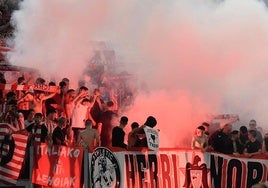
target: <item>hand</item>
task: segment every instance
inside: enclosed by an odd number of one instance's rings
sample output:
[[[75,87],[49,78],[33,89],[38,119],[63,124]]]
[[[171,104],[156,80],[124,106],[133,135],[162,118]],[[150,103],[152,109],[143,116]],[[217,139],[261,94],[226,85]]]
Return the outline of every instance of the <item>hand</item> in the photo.
[[[234,151],[233,155],[237,156],[241,155],[239,153],[235,152]]]
[[[250,157],[253,156],[249,153],[245,153],[245,154],[246,157]]]
[[[101,101],[99,95],[96,99],[97,102],[100,103],[101,103]]]
[[[87,97],[88,96],[87,92],[86,92],[82,94],[82,97]]]

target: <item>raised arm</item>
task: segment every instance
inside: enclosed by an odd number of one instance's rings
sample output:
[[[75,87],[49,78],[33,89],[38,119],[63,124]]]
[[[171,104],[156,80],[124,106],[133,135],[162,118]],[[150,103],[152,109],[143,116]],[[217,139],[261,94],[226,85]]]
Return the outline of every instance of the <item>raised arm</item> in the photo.
[[[86,94],[82,92],[78,94],[74,99],[74,101],[73,99],[74,104],[80,103],[82,100],[86,95]]]
[[[87,110],[86,118],[84,119],[90,119],[92,122],[92,126],[96,126],[96,122],[93,118],[90,112],[91,107],[90,106]]]
[[[52,93],[48,95],[47,95],[42,98],[43,101],[53,97],[56,93]]]

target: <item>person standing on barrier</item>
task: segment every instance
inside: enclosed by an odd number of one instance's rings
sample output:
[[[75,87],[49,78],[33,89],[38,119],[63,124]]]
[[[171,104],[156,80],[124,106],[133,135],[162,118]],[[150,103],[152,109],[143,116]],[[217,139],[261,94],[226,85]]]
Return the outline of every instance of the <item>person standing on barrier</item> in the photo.
[[[119,123],[118,122],[118,114],[113,110],[114,108],[114,104],[112,101],[108,101],[110,102],[107,102],[107,110],[101,114],[100,120],[101,126],[98,127],[100,131],[101,146],[108,147],[106,146],[111,146],[112,138],[112,131],[113,127],[117,124],[115,122]]]
[[[139,147],[148,147],[148,145],[147,138],[145,133],[144,128],[149,127],[149,128],[153,128],[157,125],[157,121],[155,117],[151,116],[148,116],[145,123],[137,129],[138,140],[137,145]],[[159,131],[158,129],[157,131]]]
[[[18,99],[18,103],[21,102],[29,102],[31,110],[32,109],[34,109],[35,113],[43,113],[44,111],[43,106],[43,102],[48,99],[54,96],[57,93],[51,93],[47,95],[46,95],[44,91],[40,91],[36,90],[35,91],[34,93],[29,92],[25,94],[22,98]]]
[[[57,117],[65,116],[65,112],[64,99],[65,95],[67,92],[67,84],[65,82],[61,81],[59,84],[60,93],[56,93],[51,99],[50,97],[50,101],[49,103],[47,99],[45,102],[47,111],[48,110],[51,109],[51,108],[56,110]]]
[[[74,106],[75,108],[75,103],[82,97],[84,96],[82,95],[87,95],[85,91],[85,94],[84,94],[80,92],[77,96],[74,89],[69,89],[65,95],[64,98],[64,104],[65,113],[67,120],[68,123],[64,131],[66,135],[67,139],[72,139],[72,133],[71,126],[72,120],[71,120],[73,112]],[[81,91],[81,88],[80,89]]]
[[[25,101],[27,102],[22,101],[17,103],[18,111],[23,113],[25,118],[26,116],[27,118],[29,111],[29,102]],[[25,95],[26,92],[22,90],[17,90],[13,91],[16,93],[16,99],[20,99],[23,95]],[[24,80],[26,79],[22,76],[17,79],[17,83],[15,84],[19,85],[23,85],[27,84],[27,81]]]
[[[99,122],[100,123],[101,114],[103,113],[104,109],[104,102],[101,98],[101,93],[99,89],[97,87],[93,92],[93,96],[90,97],[90,98],[92,102],[92,108],[90,109],[90,113],[96,123],[96,126]]]
[[[112,146],[115,147],[127,148],[127,144],[124,143],[124,141],[125,133],[123,129],[124,129],[128,122],[128,118],[126,116],[122,116],[120,119],[120,125],[113,128],[112,133]]]
[[[90,113],[90,108],[91,110],[92,103],[89,99],[85,97],[86,98],[81,98],[77,103],[74,108],[72,116],[72,125],[71,125],[73,132],[73,141],[74,145],[77,145],[78,143],[78,135],[79,135],[81,131],[85,129],[85,120],[87,119],[91,119],[91,121],[95,123]]]
[[[136,135],[136,131],[139,127],[139,124],[137,122],[133,122],[131,125],[131,127],[132,131],[130,133],[129,131],[128,138],[128,148],[135,147],[137,146],[138,138],[137,133]]]
[[[206,151],[206,150],[208,146],[208,140],[206,135],[205,134],[205,127],[201,125],[196,128],[195,134],[192,139],[192,141],[191,148],[194,149],[200,149],[202,151]]]
[[[97,130],[92,128],[92,121],[89,119],[88,118],[85,122],[85,130],[84,130],[80,133],[78,137],[78,141],[79,145],[84,146],[82,147],[89,148],[99,146],[100,144],[99,134]]]

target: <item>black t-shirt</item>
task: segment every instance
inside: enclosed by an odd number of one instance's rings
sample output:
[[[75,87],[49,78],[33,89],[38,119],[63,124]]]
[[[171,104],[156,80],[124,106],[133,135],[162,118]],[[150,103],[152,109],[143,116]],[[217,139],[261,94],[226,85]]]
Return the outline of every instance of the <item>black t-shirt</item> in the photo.
[[[91,109],[90,108],[90,113],[93,119],[94,119],[96,123],[99,123],[100,121],[101,116],[102,112],[102,111],[97,101],[95,101]],[[101,104],[105,103],[102,101],[104,100],[99,100],[101,101]]]
[[[236,148],[238,153],[241,154],[243,153],[244,149],[244,145],[242,144],[237,140],[236,142],[235,140],[236,147],[238,148]],[[233,151],[234,153],[234,149],[233,147]]]
[[[254,142],[249,141],[246,145],[245,148],[247,149],[247,153],[253,153],[258,152],[261,148],[261,143],[257,140]]]
[[[124,143],[124,139],[125,133],[122,128],[121,128],[117,126],[118,127],[114,127],[112,133],[112,146],[115,147],[120,147],[125,148],[128,146]]]
[[[248,141],[249,141],[248,136],[248,134],[242,134],[244,135],[240,135],[239,138],[242,144],[245,146]]]
[[[233,143],[230,137],[222,131],[222,129],[215,132],[210,136],[209,141],[209,145],[211,145],[215,151],[226,154],[232,154],[233,152]]]
[[[115,112],[108,110],[109,111],[105,111],[101,116],[100,121],[102,123],[102,127],[100,136],[101,140],[101,145],[104,146],[109,146],[111,142],[111,138],[112,132],[113,127],[112,122],[114,118],[118,118],[118,116]]]
[[[52,136],[53,144],[58,145],[65,145],[64,139],[64,135],[62,130],[61,128],[57,126],[54,130]],[[61,141],[61,143],[59,143],[58,144],[57,139]]]

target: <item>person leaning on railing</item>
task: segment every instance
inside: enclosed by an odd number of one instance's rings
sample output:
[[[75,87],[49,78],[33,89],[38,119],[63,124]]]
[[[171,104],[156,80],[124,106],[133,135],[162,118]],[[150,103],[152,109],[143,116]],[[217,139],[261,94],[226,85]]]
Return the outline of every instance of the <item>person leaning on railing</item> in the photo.
[[[206,135],[205,134],[205,127],[201,125],[196,128],[195,133],[192,139],[191,146],[192,149],[199,149],[204,152],[208,147],[208,139]]]
[[[244,155],[248,157],[251,157],[255,155],[261,154],[261,151],[262,147],[261,142],[258,141],[256,137],[257,137],[257,134],[255,130],[249,130],[248,134],[249,140],[249,141],[246,145],[244,151]]]

